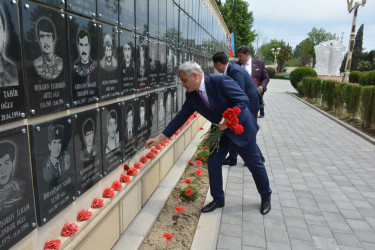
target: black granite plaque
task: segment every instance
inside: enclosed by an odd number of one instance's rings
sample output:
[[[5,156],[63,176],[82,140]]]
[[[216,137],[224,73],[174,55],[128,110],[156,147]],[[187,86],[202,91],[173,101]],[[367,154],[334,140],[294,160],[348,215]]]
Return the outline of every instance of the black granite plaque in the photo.
[[[33,163],[33,168],[35,193],[37,208],[37,216],[39,225],[43,225],[49,221],[72,202],[76,197],[75,182],[74,151],[73,147],[72,130],[72,118],[69,116],[50,121],[32,125],[30,127],[32,141]]]
[[[164,40],[165,40],[167,25],[167,0],[159,0],[159,27],[158,32],[159,30],[158,38]]]
[[[32,116],[44,115],[64,110],[70,107],[69,102],[70,102],[69,87],[67,83],[68,75],[68,63],[66,23],[66,15],[61,12],[27,1],[22,1],[22,13],[24,66],[25,72],[25,83],[28,87],[28,97],[29,111]]]
[[[67,4],[67,10],[86,16],[92,18],[96,18],[96,1],[98,0],[66,0]]]
[[[169,89],[165,89],[164,94],[164,98],[165,116],[165,124],[168,125],[172,118],[172,95],[171,88],[167,88]]]
[[[184,12],[180,11],[180,21],[179,26],[180,24],[179,31],[179,46],[182,47],[187,45],[186,41],[187,39],[187,24],[188,26],[187,20],[187,16]]]
[[[40,2],[53,6],[64,9],[66,8],[66,1],[62,0],[36,0],[34,1]]]
[[[167,3],[167,26],[166,41],[174,45],[177,45],[178,43],[178,8],[173,2],[168,0]]]
[[[161,91],[157,92],[158,96],[158,133],[162,132],[166,125],[165,119],[165,115],[164,98],[164,91]]]
[[[182,105],[184,101],[183,97],[185,94],[185,90],[180,83],[179,85],[178,83],[177,88],[177,110],[180,111],[182,107]]]
[[[149,0],[149,31],[148,35],[151,37],[156,38],[158,38],[159,31],[158,33],[159,24],[158,26],[159,21],[159,17],[161,13],[160,13],[158,9],[159,7],[159,1],[157,0]]]
[[[149,72],[148,66],[149,67],[148,47],[148,43],[147,38],[138,36],[136,45],[137,49],[137,87],[138,91],[142,90],[146,90],[149,86],[148,76]]]
[[[0,249],[8,249],[18,242],[25,236],[29,234],[36,226],[34,200],[32,182],[27,130],[25,126],[1,132],[0,135],[0,190]]]
[[[177,53],[176,55],[177,50],[172,46],[171,45],[167,45],[166,49],[167,65],[167,74],[166,81],[165,85],[170,85],[175,83],[176,75],[177,57]]]
[[[156,92],[152,92],[154,93],[151,93],[149,98],[150,102],[149,107],[150,105],[149,115],[150,113],[150,137],[155,137],[158,133],[158,93]]]
[[[172,120],[175,117],[179,110],[178,109],[177,92],[177,87],[174,87],[170,89],[171,95],[171,100],[172,106],[171,110],[172,116]]]
[[[159,85],[159,80],[160,64],[160,60],[159,56],[160,54],[158,50],[159,46],[159,43],[155,40],[151,40],[150,38],[149,45],[149,85],[151,88],[160,86]]]
[[[135,1],[136,19],[136,31],[138,34],[147,35],[148,35],[148,0],[137,0]],[[156,0],[152,0],[154,1]]]
[[[115,27],[103,24],[99,24],[98,35],[99,43],[98,47],[99,53],[99,76],[99,80],[100,92],[101,100],[111,99],[116,97],[120,95],[121,87],[119,80],[119,66],[117,54],[118,50],[118,31]]]
[[[102,177],[102,163],[101,140],[100,115],[99,108],[97,108],[73,115],[74,124],[73,131],[74,136],[75,158],[76,171],[77,193],[79,196],[99,181]]]
[[[124,28],[129,30],[134,31],[135,29],[135,0],[120,0],[119,5],[120,3],[119,14],[119,25]]]
[[[138,148],[143,148],[144,146],[145,141],[150,137],[150,116],[149,112],[150,110],[149,103],[150,105],[149,99],[149,95],[144,95],[136,98],[135,97],[136,107],[136,113],[135,111],[136,117],[135,115],[137,126],[137,134]]]
[[[133,93],[136,89],[136,79],[135,75],[136,71],[135,56],[135,35],[129,32],[124,30],[120,30],[120,43],[119,58],[121,62],[120,69],[120,78],[122,89],[122,95],[128,95]]]
[[[165,42],[159,42],[159,52],[160,66],[159,75],[158,73],[159,81],[159,86],[164,86],[166,81],[167,71],[167,61],[166,46]]]
[[[109,23],[114,25],[118,25],[119,15],[119,0],[97,0],[97,17],[98,19]]]
[[[121,103],[114,103],[101,108],[102,141],[103,163],[103,174],[106,175],[121,164],[122,160],[122,138],[120,134],[122,130],[122,107]]]
[[[73,15],[69,15],[68,18],[69,42],[70,62],[71,91],[73,107],[77,107],[94,103],[99,101],[98,73],[97,32],[97,24],[91,20]]]
[[[137,139],[137,125],[135,117],[136,113],[136,108],[135,104],[136,104],[133,99],[131,99],[123,103],[123,156],[123,161],[126,161],[132,157],[137,151],[138,144]]]
[[[22,70],[21,47],[19,27],[18,16],[18,9],[16,4],[11,4],[11,1],[4,1],[0,3],[0,70],[1,68],[0,77],[0,125],[6,123],[18,120],[25,117],[25,98],[24,87],[22,77]]]

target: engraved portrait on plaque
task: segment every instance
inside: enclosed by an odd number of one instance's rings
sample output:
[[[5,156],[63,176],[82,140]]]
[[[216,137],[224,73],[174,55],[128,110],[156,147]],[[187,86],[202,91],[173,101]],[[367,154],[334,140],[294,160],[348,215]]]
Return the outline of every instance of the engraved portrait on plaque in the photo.
[[[166,46],[165,42],[159,42],[159,53],[160,67],[158,75],[159,79],[159,87],[164,86],[166,81],[167,63],[166,58]]]
[[[119,0],[97,0],[97,17],[98,19],[109,23],[114,25],[118,25],[119,15]]]
[[[165,123],[167,124],[171,121],[172,117],[172,97],[171,88],[167,89],[166,90],[164,93],[164,98],[165,104],[164,102],[165,112]]]
[[[124,123],[123,130],[123,136],[124,140],[123,147],[123,160],[125,161],[135,154],[137,150],[138,144],[136,136],[137,132],[137,126],[135,116],[135,102],[132,100],[128,100],[124,103],[123,108],[123,125]]]
[[[11,1],[4,1],[0,3],[0,107],[1,105],[0,114],[0,124],[3,124],[25,118],[25,96],[22,75],[22,68],[21,47],[19,27],[18,16],[18,10],[17,5],[11,4]]]
[[[169,85],[174,84],[175,80],[175,68],[176,58],[175,56],[173,47],[171,45],[167,45],[167,74],[166,81],[165,85]]]
[[[138,127],[137,128],[137,135],[138,147],[143,147],[144,142],[150,137],[150,127],[149,116],[150,118],[149,111],[149,95],[143,95],[145,96],[140,96],[136,98],[137,106],[137,110],[138,110],[136,118],[137,118],[137,123]]]
[[[114,27],[108,25],[100,24],[98,32],[99,36],[99,79],[101,94],[101,100],[104,100],[114,98],[120,94],[120,90],[121,86],[119,83],[119,69],[117,57],[118,34],[118,30]]]
[[[0,249],[9,249],[34,229],[36,224],[32,181],[27,131],[26,127],[20,127],[6,131],[0,132]]]
[[[105,176],[114,169],[119,166],[122,161],[122,138],[120,135],[120,131],[122,131],[122,110],[121,103],[115,103],[102,107],[101,116],[102,128],[102,137],[103,167],[103,172]]]
[[[150,137],[153,137],[157,135],[158,129],[158,93],[156,92],[154,92],[150,94],[150,99],[149,97],[150,103],[150,133],[151,133]]]
[[[135,31],[135,0],[120,0],[119,5],[120,3],[119,14],[119,25],[122,27],[132,31]]]
[[[74,134],[75,158],[76,172],[77,192],[79,196],[99,181],[102,177],[102,163],[101,140],[101,134],[99,108],[82,112],[74,115]]]
[[[157,92],[158,94],[158,129],[158,133],[162,132],[166,125],[165,116],[164,99],[164,91]]]
[[[35,184],[38,224],[43,225],[49,221],[72,202],[75,196],[75,182],[74,153],[72,135],[72,121],[70,116],[47,122],[36,124],[30,126],[32,133],[33,164],[34,182]]]
[[[67,10],[86,16],[92,18],[96,18],[96,1],[98,0],[66,0],[67,4]]]
[[[148,0],[137,0],[135,1],[136,7],[135,5],[136,15],[136,31],[138,34],[147,35],[148,35]],[[157,0],[152,0],[155,1]]]
[[[21,8],[22,14],[24,64],[25,76],[24,74],[25,83],[28,87],[28,93],[29,113],[33,116],[44,115],[64,110],[70,107],[69,102],[70,98],[67,80],[68,64],[66,30],[66,15],[59,11],[42,6],[36,4],[25,0],[23,3],[28,4],[29,8]]]
[[[98,79],[97,42],[97,24],[85,18],[72,15],[69,15],[68,19],[69,39],[70,63],[71,90],[72,96],[73,107],[77,107],[90,104],[99,101],[99,91],[97,77]]]
[[[136,68],[134,57],[135,57],[135,38],[133,34],[122,29],[120,32],[120,56],[122,56],[121,64],[120,69],[120,78],[122,87],[122,91],[123,95],[128,95],[134,93],[136,86],[136,80],[135,76]]]
[[[150,40],[149,45],[149,56],[150,54],[149,63],[149,83],[150,87],[156,87],[160,86],[158,85],[159,81],[158,74],[160,70],[160,63],[158,49],[159,45],[157,41],[155,40]]]
[[[137,48],[137,89],[140,90],[146,90],[149,84],[148,77],[149,70],[148,69],[149,65],[148,60],[148,43],[146,38],[142,37],[138,37]]]
[[[177,87],[174,87],[170,89],[171,91],[171,99],[172,107],[171,111],[172,115],[172,120],[175,117],[179,110],[178,111],[177,94]]]

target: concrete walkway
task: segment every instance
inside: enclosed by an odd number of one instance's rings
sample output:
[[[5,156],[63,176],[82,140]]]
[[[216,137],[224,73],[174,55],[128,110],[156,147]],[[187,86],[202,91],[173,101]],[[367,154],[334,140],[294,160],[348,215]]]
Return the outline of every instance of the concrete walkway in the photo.
[[[229,168],[226,190],[226,206],[223,208],[218,233],[213,249],[318,249],[375,249],[375,146],[287,93],[286,91],[295,92],[288,80],[271,80],[266,96],[265,118],[259,120],[261,128],[257,137],[259,145],[266,159],[266,166],[272,187],[272,211],[264,217],[259,213],[260,199],[251,175],[241,160],[237,166]],[[192,249],[203,249],[193,243]],[[210,230],[206,222],[206,230]],[[203,233],[202,228],[197,234]]]

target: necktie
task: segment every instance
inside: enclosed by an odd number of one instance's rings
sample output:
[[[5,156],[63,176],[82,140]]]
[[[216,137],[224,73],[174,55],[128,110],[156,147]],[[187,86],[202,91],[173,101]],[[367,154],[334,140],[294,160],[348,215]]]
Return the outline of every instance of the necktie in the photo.
[[[201,99],[205,105],[210,111],[211,109],[208,102],[203,94],[204,93],[200,90],[198,90],[199,96],[200,94]]]

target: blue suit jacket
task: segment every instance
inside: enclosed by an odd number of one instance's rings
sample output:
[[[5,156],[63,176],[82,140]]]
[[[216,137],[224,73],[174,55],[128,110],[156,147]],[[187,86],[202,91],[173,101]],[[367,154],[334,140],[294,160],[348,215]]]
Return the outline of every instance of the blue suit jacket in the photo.
[[[247,145],[251,140],[255,139],[259,127],[253,116],[247,107],[249,100],[247,96],[235,81],[230,77],[222,75],[204,75],[205,86],[211,110],[207,108],[201,99],[197,91],[189,92],[191,93],[186,92],[186,99],[179,113],[175,117],[167,126],[163,131],[163,134],[168,137],[172,136],[176,130],[180,128],[192,114],[196,111],[202,115],[211,122],[217,124],[221,121],[223,112],[228,108],[233,108],[237,106],[241,109],[241,114],[238,116],[239,122],[244,128],[244,132],[239,135],[235,135],[233,131],[229,129],[225,129],[223,132],[232,140],[232,142],[241,147]]]
[[[250,111],[254,116],[254,118],[257,114],[260,108],[260,104],[261,100],[260,94],[255,83],[246,70],[237,64],[235,64],[229,63],[227,67],[227,75],[229,76],[238,83],[240,87],[246,94],[249,98],[249,103],[248,107]]]

